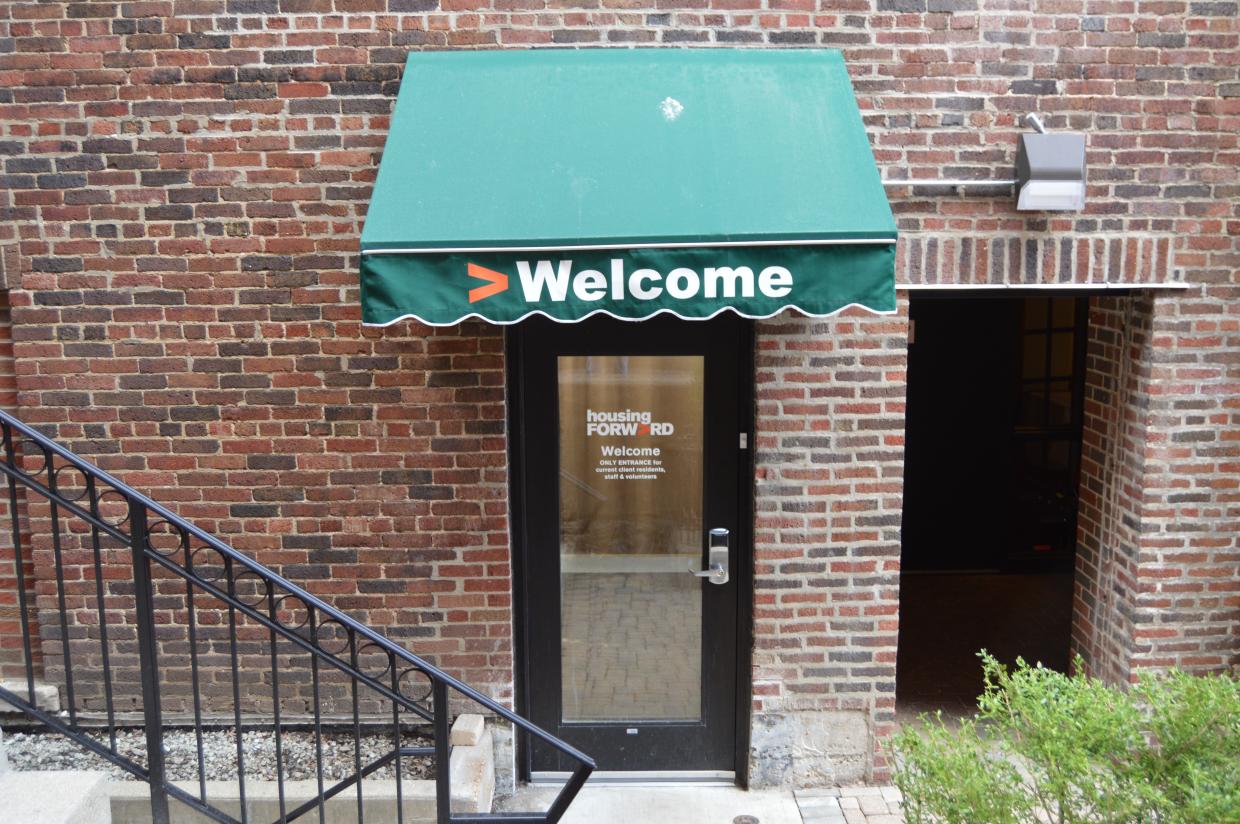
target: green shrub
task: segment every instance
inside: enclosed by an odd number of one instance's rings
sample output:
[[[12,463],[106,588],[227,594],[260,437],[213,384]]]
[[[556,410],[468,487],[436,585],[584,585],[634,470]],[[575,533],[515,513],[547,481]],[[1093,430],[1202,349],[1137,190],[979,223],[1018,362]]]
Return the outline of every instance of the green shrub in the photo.
[[[985,686],[976,718],[958,722],[923,716],[921,725],[908,725],[894,737],[895,782],[904,794],[907,824],[1237,824],[1240,820],[1240,684],[1226,676],[1196,677],[1179,672],[1143,677],[1127,691],[1081,675],[1070,676],[1020,661],[1012,672],[983,651]]]

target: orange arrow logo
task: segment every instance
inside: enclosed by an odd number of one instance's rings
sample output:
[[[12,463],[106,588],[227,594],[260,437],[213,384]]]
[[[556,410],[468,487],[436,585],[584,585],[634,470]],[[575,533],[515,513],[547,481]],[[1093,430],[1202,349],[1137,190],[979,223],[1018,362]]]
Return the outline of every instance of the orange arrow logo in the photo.
[[[471,304],[507,290],[508,286],[508,275],[471,263],[467,263],[467,271],[469,277],[487,281],[488,285],[476,287],[469,291],[469,300]]]

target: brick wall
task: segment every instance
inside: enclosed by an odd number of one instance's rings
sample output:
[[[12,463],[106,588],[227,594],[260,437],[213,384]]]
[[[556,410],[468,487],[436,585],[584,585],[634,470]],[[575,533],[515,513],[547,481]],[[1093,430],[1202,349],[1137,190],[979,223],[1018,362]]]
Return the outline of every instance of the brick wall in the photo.
[[[1224,671],[1240,663],[1240,556],[1233,527],[1238,510],[1234,404],[1236,338],[1223,350],[1215,349],[1215,330],[1240,325],[1195,316],[1207,304],[1147,296],[1097,299],[1092,306],[1086,406],[1074,645],[1092,671],[1119,682],[1131,681],[1142,668],[1177,666],[1197,671]]]
[[[883,753],[870,751],[894,723],[906,369],[907,301],[901,301],[899,315],[876,316],[853,309],[827,320],[812,320],[788,314],[758,324],[756,385],[758,406],[756,447],[755,608],[753,780],[758,783],[833,784],[859,780],[884,771]]]
[[[27,636],[32,639],[39,638],[39,622],[35,589],[36,578],[33,559],[25,552],[19,577],[11,529],[15,516],[19,527],[19,538],[28,547],[30,543],[24,490],[16,489],[17,506],[15,512],[7,481],[0,481],[0,523],[5,533],[0,539],[0,679],[24,678],[26,654],[23,643],[22,620],[22,602],[24,597]],[[16,408],[16,381],[8,290],[0,290],[0,407],[11,412]],[[31,657],[41,664],[41,649],[37,642],[31,645]],[[4,282],[4,255],[0,252],[0,282]]]
[[[1145,444],[1144,500],[1138,568],[1134,668],[1182,667],[1199,673],[1240,667],[1240,512],[1240,403],[1240,316],[1234,284],[1240,255],[1215,239],[1194,238],[1213,250],[1201,256],[1200,268],[1189,269],[1188,277],[1220,284],[1176,301],[1161,297],[1154,299],[1150,375],[1149,433]],[[1240,235],[1234,228],[1226,243],[1234,244]]]
[[[903,283],[1186,282],[1192,287],[1149,302],[1149,403],[1144,443],[1094,446],[1142,479],[1132,498],[1137,537],[1131,667],[1177,663],[1210,670],[1238,660],[1236,497],[1237,292],[1240,101],[1240,16],[1232,0],[869,0],[823,5],[794,0],[593,0],[576,5],[448,0],[153,0],[149,2],[0,2],[0,246],[18,251],[12,301],[20,412],[170,506],[504,697],[510,693],[511,669],[501,337],[481,326],[434,332],[407,323],[379,332],[359,327],[356,242],[407,49],[547,45],[824,45],[844,48],[878,161],[888,177],[1009,177],[1021,115],[1037,109],[1052,128],[1082,129],[1089,139],[1090,205],[1082,215],[1018,215],[1009,192],[891,191],[903,240],[899,276]],[[768,477],[760,479],[758,719],[796,716],[806,742],[818,748],[826,712],[851,712],[871,741],[887,725],[895,635],[893,568],[898,491],[842,488],[846,474],[876,471],[897,487],[903,388],[900,320],[879,319],[876,345],[865,321],[849,316],[821,323],[781,319],[761,326],[763,357],[784,346],[787,367],[764,366],[762,392],[813,394],[817,373],[845,374],[868,357],[893,357],[888,382],[842,381],[838,391],[858,393],[855,412],[834,396],[804,421],[855,422],[856,432],[829,431],[833,450],[847,440],[824,486],[795,472],[811,456],[763,446]],[[759,417],[764,438],[801,424],[773,397]],[[806,769],[854,769],[869,744],[845,743],[840,759],[806,763]],[[846,638],[868,639],[874,660],[839,660]],[[800,483],[807,512],[780,511]],[[813,510],[853,525],[820,532]],[[1116,645],[1107,671],[1123,674],[1125,652]],[[1118,308],[1099,302],[1094,315],[1109,324]],[[850,438],[882,441],[876,457]],[[832,741],[862,734],[850,725]]]
[[[1073,648],[1084,659],[1091,673],[1123,684],[1131,678],[1135,633],[1137,582],[1145,468],[1145,446],[1148,435],[1150,330],[1152,300],[1148,297],[1104,297],[1092,300],[1088,331],[1077,548]]]

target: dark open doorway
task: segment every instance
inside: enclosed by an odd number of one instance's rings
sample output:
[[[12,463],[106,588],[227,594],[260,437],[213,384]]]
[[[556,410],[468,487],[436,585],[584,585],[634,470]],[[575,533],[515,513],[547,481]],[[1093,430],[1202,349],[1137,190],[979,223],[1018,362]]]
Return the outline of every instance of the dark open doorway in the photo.
[[[1087,297],[1042,294],[1015,296],[915,296],[911,303],[912,334],[910,343],[897,697],[901,712],[928,710],[961,711],[971,709],[982,684],[976,652],[983,647],[1009,663],[1019,656],[1060,670],[1068,667],[1081,431]]]

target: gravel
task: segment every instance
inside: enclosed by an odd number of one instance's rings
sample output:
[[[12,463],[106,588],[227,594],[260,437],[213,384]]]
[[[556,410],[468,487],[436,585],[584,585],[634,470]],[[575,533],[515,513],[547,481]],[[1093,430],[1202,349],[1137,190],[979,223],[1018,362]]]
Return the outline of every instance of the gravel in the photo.
[[[27,771],[52,770],[99,770],[121,780],[137,780],[131,774],[66,738],[54,733],[5,731],[3,745],[12,769]],[[207,780],[235,780],[237,776],[237,758],[235,738],[232,728],[203,731],[204,770]],[[165,769],[170,779],[196,781],[198,777],[197,746],[194,731],[177,729],[164,732]],[[282,734],[282,757],[285,780],[312,779],[317,774],[314,732],[290,731]],[[246,778],[257,780],[274,780],[276,776],[276,752],[274,731],[247,731],[242,736]],[[324,731],[322,737],[324,781],[342,780],[354,772],[354,740],[351,733]],[[141,729],[117,729],[117,750],[120,754],[141,765],[146,764],[145,735]],[[392,750],[393,740],[389,735],[365,735],[360,739],[362,767]],[[435,774],[431,757],[407,757],[402,759],[402,776],[408,778],[431,778]],[[402,743],[406,746],[429,746],[432,742],[427,737],[405,734]],[[367,777],[375,779],[394,778],[394,765],[387,765]],[[108,744],[107,731],[89,733],[104,746]]]

